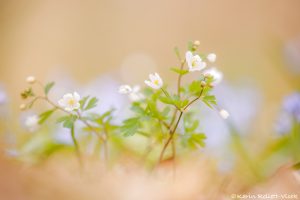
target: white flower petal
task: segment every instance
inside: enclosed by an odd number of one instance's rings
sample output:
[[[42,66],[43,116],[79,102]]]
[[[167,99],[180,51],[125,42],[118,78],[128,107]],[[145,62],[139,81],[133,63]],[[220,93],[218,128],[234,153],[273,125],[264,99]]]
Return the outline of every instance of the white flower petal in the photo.
[[[193,55],[191,51],[187,51],[185,55],[187,63],[188,62],[190,62],[191,58],[192,60]]]
[[[76,91],[75,93],[74,91],[73,96],[76,101],[80,101],[80,96]]]
[[[58,102],[59,106],[64,107],[66,106],[66,103],[64,99],[60,99]]]

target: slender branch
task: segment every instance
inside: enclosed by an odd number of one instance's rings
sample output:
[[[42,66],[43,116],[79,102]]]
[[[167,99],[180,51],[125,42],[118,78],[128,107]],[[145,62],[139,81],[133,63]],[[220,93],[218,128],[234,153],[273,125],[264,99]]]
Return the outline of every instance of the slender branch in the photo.
[[[183,74],[179,74],[177,82],[177,93],[180,99],[181,92],[180,88],[181,90],[181,81]],[[184,59],[181,63],[180,70],[183,70],[183,68],[185,64],[186,61]]]
[[[199,96],[198,94],[198,97],[195,98],[186,105],[183,109],[184,110],[185,110],[196,101],[201,98],[202,95],[204,90],[204,87],[202,87],[202,91],[201,89]]]
[[[173,137],[177,128],[184,111],[196,101],[201,98],[202,95],[204,90],[204,86],[200,92],[199,96],[194,99],[183,108],[183,110],[180,110],[180,114],[174,127],[170,133],[170,135],[161,152],[159,157],[159,161],[158,164],[161,163],[162,160],[165,152],[168,146],[173,139]],[[175,152],[173,152],[173,155],[175,155]]]
[[[180,114],[174,127],[172,131],[170,132],[170,136],[165,144],[166,145],[164,145],[159,157],[159,162],[157,163],[161,163],[162,160],[164,155],[165,151],[173,138],[175,132],[177,128],[183,113],[183,111],[180,111]]]
[[[108,141],[107,143],[108,136],[108,132],[106,127],[104,123],[103,125],[102,123],[104,132],[106,138],[103,142],[104,150],[104,158],[107,163],[108,161]]]
[[[161,89],[165,95],[166,96],[171,99],[172,99],[168,93],[162,88]],[[182,110],[175,104],[171,104],[174,106],[179,110]]]
[[[77,155],[78,161],[80,165],[81,169],[83,165],[82,158],[80,152],[79,146],[77,140],[75,136],[74,125],[71,127],[71,134],[72,140],[74,144],[76,153]]]

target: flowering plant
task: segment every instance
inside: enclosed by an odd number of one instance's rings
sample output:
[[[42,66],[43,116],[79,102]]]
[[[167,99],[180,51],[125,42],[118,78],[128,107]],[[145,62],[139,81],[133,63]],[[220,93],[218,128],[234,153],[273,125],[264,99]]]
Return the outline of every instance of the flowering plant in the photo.
[[[61,124],[64,128],[69,129],[79,161],[81,162],[81,158],[80,143],[76,137],[75,129],[76,123],[82,123],[81,131],[86,134],[90,133],[96,136],[102,149],[105,160],[109,160],[110,152],[114,152],[120,145],[124,152],[127,145],[123,145],[128,138],[137,135],[143,136],[147,141],[148,145],[144,147],[146,153],[142,155],[144,160],[153,151],[156,157],[156,161],[152,162],[155,166],[164,160],[169,159],[175,160],[176,152],[186,152],[186,150],[200,148],[205,146],[206,135],[198,130],[199,119],[195,117],[194,110],[190,108],[199,100],[209,107],[219,112],[221,117],[225,119],[230,115],[226,110],[218,108],[216,98],[212,93],[215,85],[221,81],[223,74],[213,67],[208,68],[208,63],[212,63],[216,61],[216,54],[203,55],[198,53],[199,42],[189,43],[185,58],[182,58],[177,48],[174,48],[179,61],[179,66],[170,69],[178,75],[176,92],[171,91],[158,73],[150,74],[149,80],[145,80],[146,88],[141,89],[140,86],[121,85],[119,88],[119,93],[127,95],[132,102],[131,104],[132,116],[124,120],[121,125],[114,123],[113,109],[101,114],[90,111],[98,104],[98,98],[88,96],[82,97],[76,92],[66,94],[56,103],[47,96],[54,86],[54,81],[44,85],[32,76],[27,78],[27,82],[32,86],[25,90],[21,95],[24,100],[30,99],[28,103],[20,105],[21,110],[31,109],[38,100],[42,100],[49,104],[51,108],[40,114],[36,120],[31,120],[28,125],[36,127],[38,122],[39,126],[43,124],[55,113],[59,111],[61,113],[57,118],[57,123]],[[198,78],[186,85],[182,85],[182,79],[190,73],[199,73]],[[44,91],[42,95],[36,95],[33,89],[33,85],[39,85],[43,87]]]

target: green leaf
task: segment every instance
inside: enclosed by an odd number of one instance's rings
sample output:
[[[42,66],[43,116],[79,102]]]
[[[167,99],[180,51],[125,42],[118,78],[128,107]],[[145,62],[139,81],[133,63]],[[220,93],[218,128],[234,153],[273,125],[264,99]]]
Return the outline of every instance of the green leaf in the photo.
[[[65,116],[58,118],[57,123],[62,123],[63,125],[63,127],[71,129],[72,128],[74,124],[77,119],[77,116],[75,115],[68,115],[66,116]]]
[[[198,146],[205,147],[205,142],[204,140],[206,139],[206,135],[203,133],[194,133],[196,134],[192,134],[188,141],[189,146],[193,148],[197,148]]]
[[[189,86],[189,92],[195,95],[199,95],[200,91],[202,90],[201,83],[200,81],[193,81]]]
[[[87,105],[84,109],[84,110],[88,110],[93,108],[97,106],[98,99],[95,97],[91,98],[88,102]]]
[[[173,68],[170,69],[176,73],[181,74],[179,75],[184,75],[188,73],[190,71],[183,69],[181,69],[173,67]]]
[[[204,96],[202,99],[203,102],[209,107],[213,109],[213,106],[211,105],[217,105],[216,99],[214,95],[206,95],[208,96]]]
[[[53,114],[56,109],[57,108],[53,109],[52,109],[42,113],[39,115],[39,119],[38,123],[41,124],[42,124]]]
[[[136,102],[137,103],[133,103],[131,109],[132,111],[140,115],[146,115],[147,114],[145,110],[141,107],[141,104]]]
[[[56,83],[52,82],[50,82],[46,84],[44,88],[44,91],[46,95],[47,95],[54,85]]]
[[[84,97],[79,101],[80,105],[80,109],[81,107],[82,111],[85,105],[87,100],[88,100],[89,96],[86,96]]]
[[[189,100],[187,99],[180,101],[180,106],[178,107],[183,108],[189,103]]]
[[[165,119],[167,117],[171,110],[172,109],[168,106],[166,107],[165,107],[161,113],[161,114]]]
[[[160,101],[166,104],[170,104],[173,105],[174,103],[172,99],[172,98],[164,96],[160,96],[159,99]]]
[[[124,136],[131,136],[138,132],[138,131],[141,126],[140,118],[136,117],[132,118],[130,118],[124,121],[122,127],[121,126],[121,131]]]

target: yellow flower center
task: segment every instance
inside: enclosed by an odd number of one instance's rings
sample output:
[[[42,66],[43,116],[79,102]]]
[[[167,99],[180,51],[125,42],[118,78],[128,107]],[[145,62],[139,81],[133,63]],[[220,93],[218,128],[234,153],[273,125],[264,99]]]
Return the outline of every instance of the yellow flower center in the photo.
[[[158,80],[154,80],[154,84],[157,85],[159,85],[159,81]]]
[[[68,102],[69,105],[73,106],[75,104],[75,100],[74,99],[70,99]]]
[[[197,66],[197,62],[194,58],[192,61],[192,67],[196,67]]]

